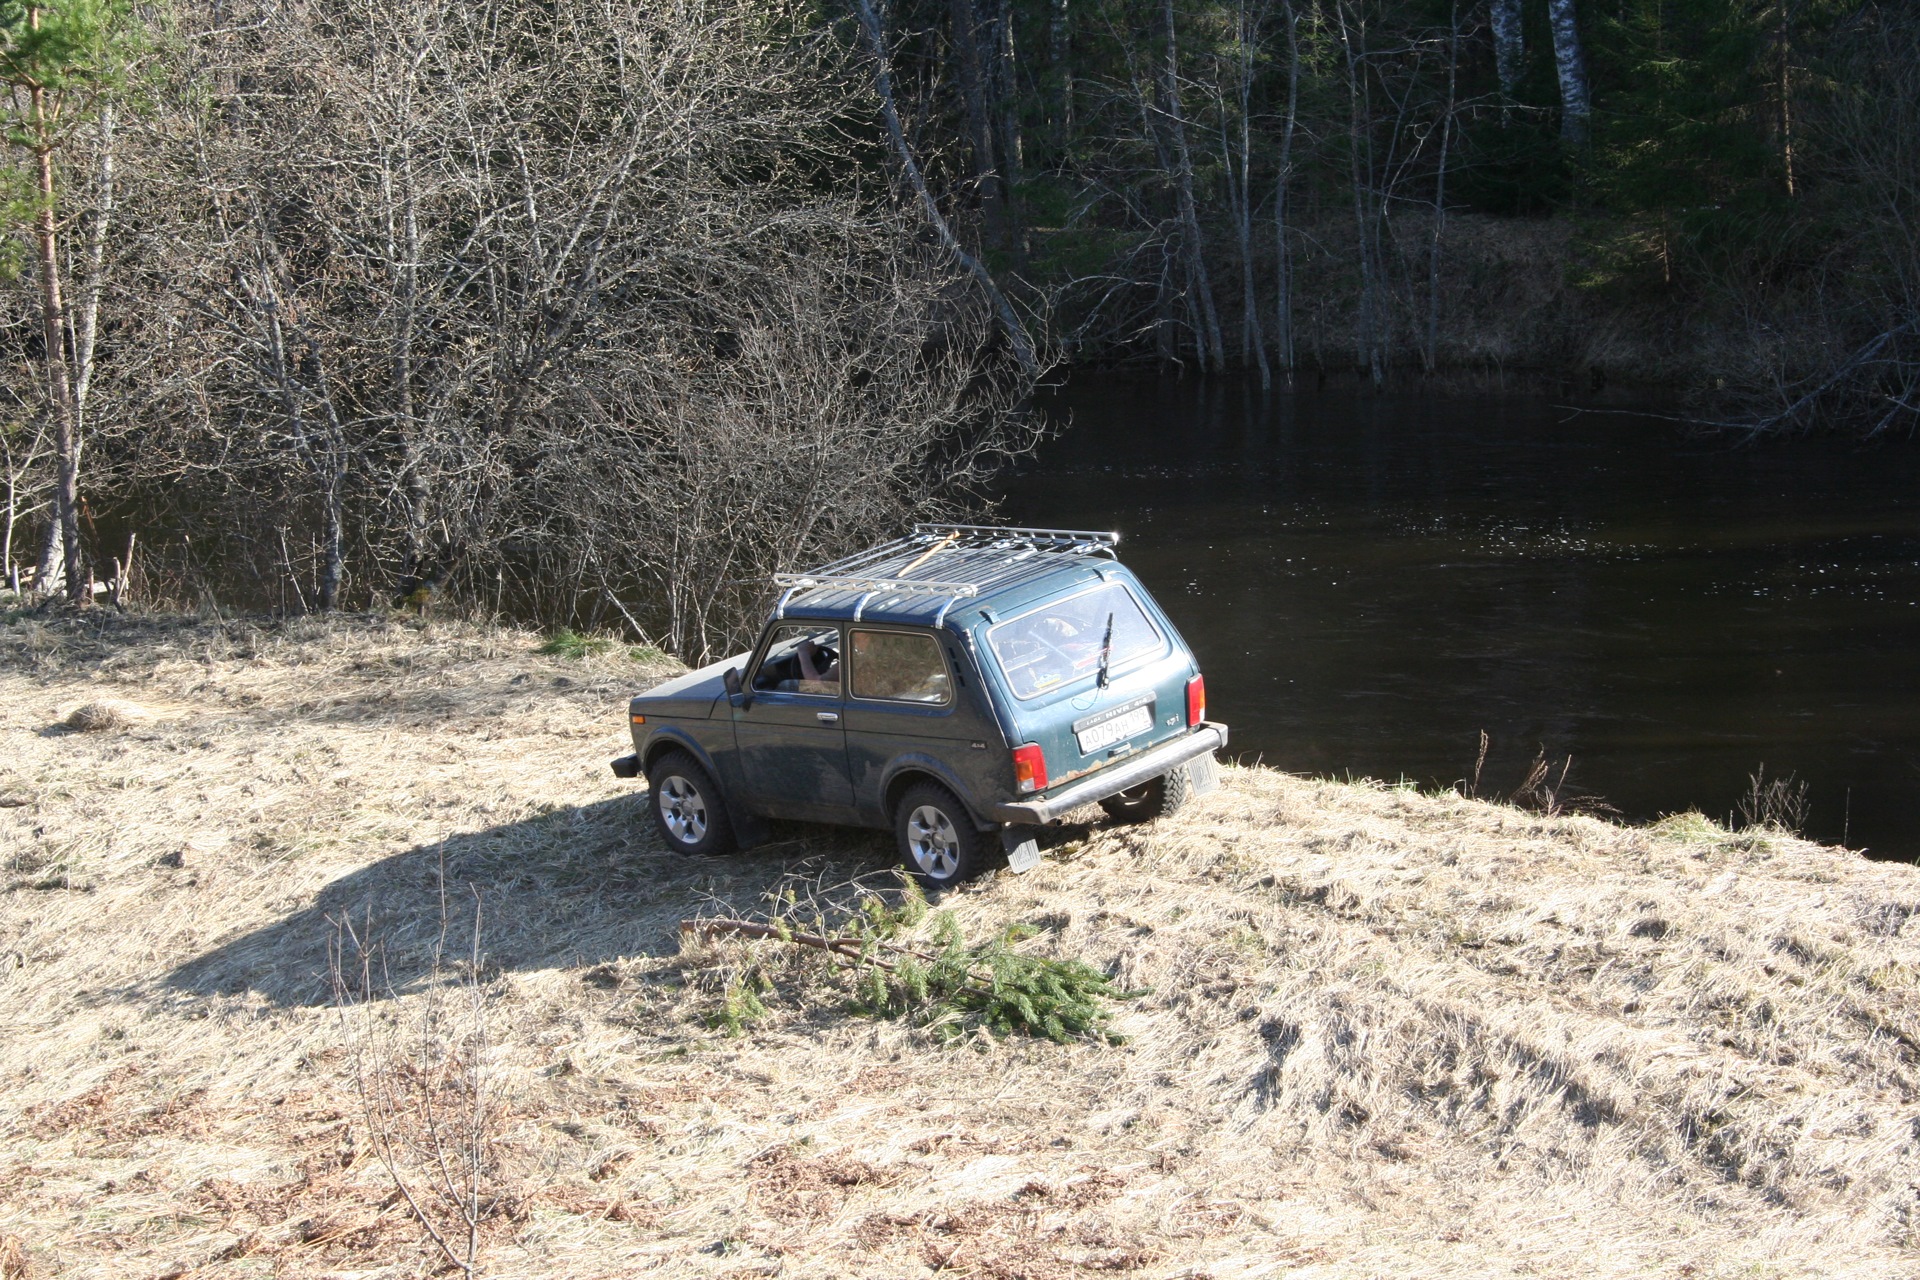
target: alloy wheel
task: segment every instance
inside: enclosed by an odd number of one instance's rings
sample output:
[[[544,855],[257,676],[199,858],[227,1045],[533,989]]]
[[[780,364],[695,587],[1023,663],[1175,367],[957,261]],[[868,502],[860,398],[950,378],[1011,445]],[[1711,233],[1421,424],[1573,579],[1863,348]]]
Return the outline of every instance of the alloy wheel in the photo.
[[[705,836],[708,826],[707,806],[697,787],[685,777],[676,774],[662,781],[658,799],[659,809],[664,825],[675,840],[688,845],[698,844]]]
[[[931,805],[922,805],[912,810],[907,823],[907,841],[909,852],[917,869],[931,879],[944,880],[955,876],[959,870],[960,837],[952,821],[944,811]]]

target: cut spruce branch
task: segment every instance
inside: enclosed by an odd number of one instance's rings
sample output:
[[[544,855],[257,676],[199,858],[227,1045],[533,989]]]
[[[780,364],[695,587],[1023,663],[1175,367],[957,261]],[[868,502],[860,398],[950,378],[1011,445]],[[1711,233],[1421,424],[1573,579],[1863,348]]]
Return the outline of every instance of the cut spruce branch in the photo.
[[[944,911],[931,916],[934,935],[929,948],[896,942],[879,935],[903,924],[907,910],[868,907],[853,934],[797,930],[781,919],[763,922],[727,918],[681,921],[681,932],[707,940],[728,937],[774,939],[828,953],[840,967],[858,973],[854,1010],[877,1016],[924,1016],[925,1024],[947,1039],[957,1038],[968,1025],[982,1025],[993,1031],[1021,1033],[1062,1043],[1081,1038],[1117,1043],[1121,1039],[1106,1029],[1109,1016],[1101,997],[1126,999],[1144,992],[1116,990],[1108,976],[1082,961],[1025,955],[1012,950],[1012,944],[1032,935],[1032,930],[1011,926],[986,943],[965,946],[955,917]],[[740,1020],[732,991],[723,1021],[737,1030]],[[755,1000],[753,1017],[762,1011]]]
[[[710,920],[684,920],[680,922],[680,932],[709,941],[722,937],[772,938],[825,951],[838,956],[890,970],[895,967],[890,963],[867,954],[869,948],[876,945],[890,950],[931,960],[937,957],[883,941],[853,937],[839,937],[795,931],[781,924],[763,923],[727,918]]]

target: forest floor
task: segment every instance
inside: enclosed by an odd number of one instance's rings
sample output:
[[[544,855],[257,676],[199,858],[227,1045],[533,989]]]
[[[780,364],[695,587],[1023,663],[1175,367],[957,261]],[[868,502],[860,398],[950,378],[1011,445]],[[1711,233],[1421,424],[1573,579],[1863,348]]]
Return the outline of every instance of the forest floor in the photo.
[[[682,919],[760,911],[785,890],[826,907],[892,883],[885,835],[783,827],[783,843],[723,861],[668,856],[644,819],[643,790],[606,769],[626,745],[622,700],[667,671],[619,650],[577,659],[539,655],[535,635],[452,623],[200,621],[101,615],[0,625],[0,1274],[36,1277],[406,1276],[446,1271],[394,1177],[481,1273],[506,1276],[1028,1277],[1913,1276],[1920,1264],[1920,872],[1764,831],[1730,832],[1689,815],[1641,829],[1402,789],[1238,768],[1179,818],[1131,828],[1090,821],[1058,829],[1033,873],[994,873],[943,902],[971,938],[1027,923],[1025,950],[1086,961],[1147,992],[1112,1006],[1123,1044],[962,1035],[849,1012],[846,975],[781,942],[683,940]],[[328,957],[372,955],[378,1000],[340,1009]],[[435,1183],[443,1157],[480,1224],[470,1237]],[[460,1178],[476,1141],[486,1167],[478,1191]],[[470,963],[476,903],[484,958]]]

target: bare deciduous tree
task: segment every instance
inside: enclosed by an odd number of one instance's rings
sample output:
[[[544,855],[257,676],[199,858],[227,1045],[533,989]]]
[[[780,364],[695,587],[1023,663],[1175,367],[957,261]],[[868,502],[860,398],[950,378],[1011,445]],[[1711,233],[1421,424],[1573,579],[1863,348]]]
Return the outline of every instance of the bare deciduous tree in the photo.
[[[294,582],[293,598],[320,608],[373,597],[426,608],[440,594],[505,594],[550,622],[644,621],[692,656],[732,635],[752,572],[879,533],[924,504],[948,502],[1022,436],[1011,413],[1039,366],[1031,343],[989,278],[985,311],[953,256],[922,244],[937,205],[898,201],[883,180],[859,196],[824,195],[827,177],[866,165],[843,121],[873,105],[873,61],[792,9],[734,0],[661,7],[638,0],[562,0],[550,6],[422,0],[344,6],[329,0],[236,6],[195,37],[204,62],[174,100],[148,163],[170,175],[166,291],[177,300],[177,361],[149,401],[149,479],[172,475],[189,494],[182,515],[233,547],[225,559]]]

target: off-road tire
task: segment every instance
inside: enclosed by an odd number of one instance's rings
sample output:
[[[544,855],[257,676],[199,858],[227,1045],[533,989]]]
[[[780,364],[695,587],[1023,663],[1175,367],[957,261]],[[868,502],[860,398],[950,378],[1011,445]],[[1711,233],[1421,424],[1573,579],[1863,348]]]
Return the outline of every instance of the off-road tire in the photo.
[[[920,783],[908,788],[896,806],[893,823],[899,855],[904,869],[927,891],[938,892],[971,879],[987,868],[985,842],[964,805],[948,789],[933,783]]]
[[[736,851],[737,840],[720,791],[706,770],[687,752],[672,749],[655,760],[647,770],[649,787],[648,804],[664,844],[670,851],[697,856],[719,856]]]
[[[1192,796],[1192,780],[1188,765],[1183,762],[1164,775],[1100,801],[1101,806],[1112,820],[1123,823],[1138,823],[1176,814]]]

